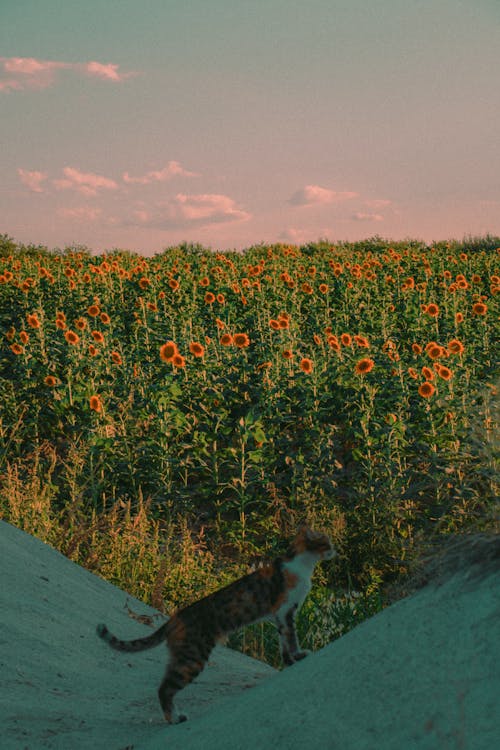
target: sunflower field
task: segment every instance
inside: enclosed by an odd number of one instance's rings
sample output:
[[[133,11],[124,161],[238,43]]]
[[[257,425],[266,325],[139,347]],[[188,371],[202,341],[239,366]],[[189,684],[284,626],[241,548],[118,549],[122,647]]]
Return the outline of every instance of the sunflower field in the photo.
[[[379,238],[351,244],[259,245],[243,251],[214,252],[195,245],[174,246],[151,258],[119,250],[95,256],[80,248],[57,251],[18,245],[5,235],[0,238],[0,508],[2,518],[44,538],[72,558],[151,601],[163,596],[178,604],[224,580],[246,560],[275,552],[276,542],[303,521],[329,532],[340,556],[326,576],[363,591],[374,591],[420,538],[490,523],[495,503],[495,397],[498,377],[496,341],[500,280],[500,238],[428,244],[417,241],[390,243]]]

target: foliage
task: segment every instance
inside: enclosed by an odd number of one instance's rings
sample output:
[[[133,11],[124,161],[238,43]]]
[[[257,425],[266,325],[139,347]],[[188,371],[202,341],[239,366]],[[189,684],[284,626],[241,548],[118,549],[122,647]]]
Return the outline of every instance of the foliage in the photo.
[[[216,253],[195,245],[174,246],[151,258],[117,250],[95,257],[82,247],[53,252],[41,247],[23,247],[5,235],[0,237],[0,511],[3,517],[56,545],[71,557],[150,601],[182,604],[243,571],[242,562],[275,554],[281,541],[302,519],[330,533],[340,552],[338,564],[332,563],[317,586],[359,591],[363,601],[370,602],[420,535],[443,534],[485,524],[496,497],[493,405],[498,375],[494,345],[500,284],[497,237],[425,244],[415,239],[396,244],[378,237],[358,243],[254,246],[243,252]]]

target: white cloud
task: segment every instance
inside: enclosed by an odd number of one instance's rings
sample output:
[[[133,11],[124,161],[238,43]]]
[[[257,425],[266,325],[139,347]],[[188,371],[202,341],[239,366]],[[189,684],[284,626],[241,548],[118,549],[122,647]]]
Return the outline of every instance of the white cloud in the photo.
[[[325,205],[351,199],[358,196],[357,192],[346,191],[340,192],[314,185],[306,185],[305,187],[298,190],[292,195],[288,201],[291,205],[298,206],[302,206]]]
[[[140,177],[131,177],[127,171],[123,175],[123,179],[125,183],[145,184],[149,184],[153,182],[164,182],[176,176],[191,177],[196,177],[200,175],[197,173],[188,171],[181,166],[179,162],[175,161],[169,161],[167,165],[161,169],[151,171]]]
[[[73,167],[66,167],[62,170],[66,178],[62,179],[53,180],[53,184],[58,190],[73,189],[87,196],[95,196],[99,190],[116,190],[119,186],[114,180],[92,173],[85,173]]]
[[[26,170],[19,168],[18,172],[21,182],[29,188],[33,192],[42,193],[44,189],[40,186],[42,182],[47,179],[47,175],[39,171],[32,171]]]

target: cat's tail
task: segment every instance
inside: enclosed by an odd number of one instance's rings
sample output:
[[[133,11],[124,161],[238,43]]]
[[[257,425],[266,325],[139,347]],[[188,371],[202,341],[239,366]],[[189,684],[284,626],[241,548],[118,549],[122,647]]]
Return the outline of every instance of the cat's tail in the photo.
[[[109,646],[116,650],[130,652],[137,652],[155,647],[167,638],[167,634],[169,623],[168,621],[149,636],[127,641],[119,639],[111,633],[104,624],[99,624],[96,629],[98,636],[108,643]]]

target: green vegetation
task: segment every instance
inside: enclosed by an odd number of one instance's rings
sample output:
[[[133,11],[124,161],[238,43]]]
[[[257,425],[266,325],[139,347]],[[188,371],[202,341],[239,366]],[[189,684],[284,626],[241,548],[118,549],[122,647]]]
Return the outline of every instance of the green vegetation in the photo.
[[[382,584],[395,578],[424,538],[494,526],[496,454],[494,439],[497,352],[493,349],[498,311],[500,237],[489,237],[429,245],[414,240],[394,244],[377,237],[360,243],[254,246],[245,251],[217,253],[192,245],[170,248],[150,259],[120,250],[94,257],[82,247],[52,252],[43,247],[21,246],[6,236],[0,237],[0,511],[2,518],[49,542],[74,560],[165,611],[193,600],[246,571],[248,562],[275,555],[301,520],[330,533],[340,557],[317,572],[315,589],[299,623],[307,644],[318,647],[382,606]],[[274,661],[274,641],[264,624],[235,637],[234,644]]]

